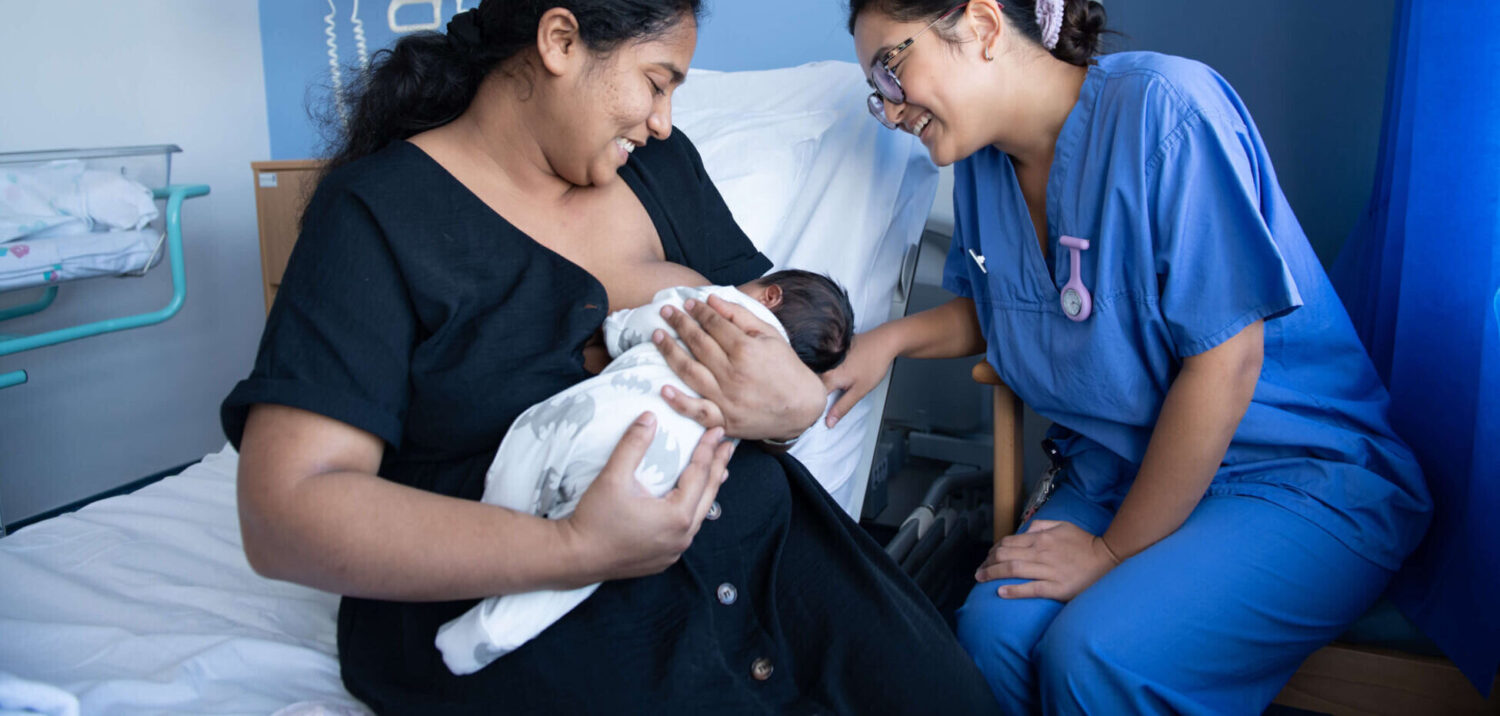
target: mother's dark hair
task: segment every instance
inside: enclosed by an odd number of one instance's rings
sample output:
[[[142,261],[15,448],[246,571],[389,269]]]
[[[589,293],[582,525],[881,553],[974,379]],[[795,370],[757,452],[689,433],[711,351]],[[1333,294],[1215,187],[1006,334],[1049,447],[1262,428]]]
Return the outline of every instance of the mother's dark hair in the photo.
[[[1093,0],[1062,0],[1064,4],[1063,19],[1056,47],[1049,52],[1058,59],[1079,66],[1088,66],[1100,52],[1107,17],[1103,5]],[[959,3],[955,0],[848,0],[849,10],[848,26],[852,35],[857,17],[864,11],[878,11],[900,22],[931,21]],[[1011,26],[1018,29],[1031,40],[1041,46],[1041,31],[1036,20],[1036,0],[1001,0],[1003,14]]]
[[[449,123],[468,108],[485,76],[535,45],[541,16],[555,7],[569,10],[578,21],[580,38],[592,52],[607,53],[628,41],[656,37],[688,17],[696,21],[702,9],[702,0],[485,0],[477,7],[454,18],[447,35],[426,31],[402,37],[392,48],[376,52],[368,69],[361,73],[344,96],[351,108],[347,122],[331,116],[334,136],[326,172],[375,152],[391,143]]]

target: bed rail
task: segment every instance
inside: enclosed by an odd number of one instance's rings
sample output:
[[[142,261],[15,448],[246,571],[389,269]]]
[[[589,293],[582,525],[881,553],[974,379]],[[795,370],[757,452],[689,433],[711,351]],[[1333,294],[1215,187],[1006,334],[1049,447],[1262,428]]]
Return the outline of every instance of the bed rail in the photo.
[[[166,236],[173,290],[173,295],[165,307],[154,311],[67,327],[29,336],[0,336],[0,356],[12,354],[107,333],[153,325],[169,319],[179,311],[186,298],[185,268],[183,263],[181,229],[181,207],[184,200],[209,194],[210,188],[206,185],[171,185],[153,190],[154,198],[167,200],[166,217]],[[0,313],[0,321],[38,312],[49,306],[56,297],[58,286],[50,286],[39,301],[10,308]],[[0,390],[27,382],[29,376],[24,369],[0,374]]]

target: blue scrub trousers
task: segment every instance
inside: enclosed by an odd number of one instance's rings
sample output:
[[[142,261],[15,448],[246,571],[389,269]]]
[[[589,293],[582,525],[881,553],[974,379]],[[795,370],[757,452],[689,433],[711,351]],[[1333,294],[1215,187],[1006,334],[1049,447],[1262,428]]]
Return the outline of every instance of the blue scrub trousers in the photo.
[[[1112,570],[1069,603],[1040,599],[1005,600],[996,595],[999,586],[1024,580],[1000,580],[977,584],[958,613],[958,638],[977,663],[1006,713],[1088,714],[1125,713],[1260,714],[1310,653],[1331,641],[1363,614],[1382,592],[1393,573],[1361,557],[1308,520],[1274,504],[1244,495],[1212,495],[1206,496],[1178,531]],[[1071,522],[1096,535],[1105,531],[1118,505],[1119,496],[1095,503],[1064,481],[1035,518]]]

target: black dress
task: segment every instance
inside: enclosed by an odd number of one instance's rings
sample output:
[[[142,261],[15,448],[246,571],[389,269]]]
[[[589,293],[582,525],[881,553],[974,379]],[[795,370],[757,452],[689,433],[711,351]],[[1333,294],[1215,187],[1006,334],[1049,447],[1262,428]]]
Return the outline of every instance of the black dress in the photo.
[[[982,677],[926,599],[792,457],[768,454],[747,443],[738,449],[718,498],[722,514],[704,526],[680,561],[659,575],[605,583],[593,596],[529,643],[471,676],[448,673],[433,642],[438,625],[462,614],[477,601],[411,604],[345,597],[340,607],[338,641],[344,681],[350,692],[381,713],[768,713],[981,713],[996,708]],[[481,496],[485,471],[510,423],[525,408],[585,378],[582,348],[608,312],[605,289],[592,275],[515,229],[417,147],[400,142],[332,173],[314,195],[263,335],[252,375],[235,387],[221,408],[225,433],[238,448],[248,410],[255,403],[282,404],[317,412],[380,436],[388,444],[379,473],[388,480],[472,500]],[[676,132],[637,150],[620,173],[651,216],[668,260],[691,267],[716,284],[738,285],[761,275],[771,266],[737,227],[688,139]]]

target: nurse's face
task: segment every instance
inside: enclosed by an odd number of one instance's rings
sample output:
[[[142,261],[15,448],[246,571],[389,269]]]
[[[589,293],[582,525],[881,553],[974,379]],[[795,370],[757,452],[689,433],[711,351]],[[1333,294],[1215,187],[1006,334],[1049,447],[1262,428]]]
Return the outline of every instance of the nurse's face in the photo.
[[[554,63],[566,70],[552,82],[543,100],[546,106],[546,125],[538,138],[553,172],[576,186],[600,186],[618,180],[617,172],[635,149],[645,144],[648,138],[666,139],[672,130],[671,99],[675,88],[682,83],[696,45],[696,21],[689,15],[655,37],[626,42],[608,53],[594,53],[576,42],[573,52],[581,51],[583,56]]]
[[[903,23],[878,10],[868,10],[857,16],[854,28],[856,57],[867,74],[885,71],[878,63],[890,50],[921,32],[914,42],[889,60],[889,66],[897,78],[905,95],[904,103],[896,104],[886,100],[884,104],[886,117],[898,125],[897,129],[917,135],[937,165],[947,165],[962,159],[991,142],[981,131],[983,124],[972,120],[976,100],[986,77],[983,42],[974,40],[972,8],[967,8],[923,33],[932,18]],[[969,35],[970,41],[952,42],[946,35]]]

